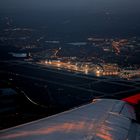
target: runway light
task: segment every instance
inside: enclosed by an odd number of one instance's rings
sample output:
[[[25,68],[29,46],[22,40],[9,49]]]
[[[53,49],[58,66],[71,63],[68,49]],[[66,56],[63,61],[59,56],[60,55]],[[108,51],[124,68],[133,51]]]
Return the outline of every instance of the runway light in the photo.
[[[96,70],[96,76],[99,76],[97,77],[101,76],[101,74],[100,70]]]
[[[60,67],[62,65],[59,63],[58,62],[57,67]]]
[[[48,61],[45,61],[45,64],[48,64]]]
[[[52,62],[50,61],[47,63],[52,64]]]
[[[78,67],[76,65],[75,68],[76,72],[78,69]]]
[[[97,69],[96,74],[100,74],[100,71],[98,70]]]
[[[88,69],[85,69],[85,74],[88,74]]]

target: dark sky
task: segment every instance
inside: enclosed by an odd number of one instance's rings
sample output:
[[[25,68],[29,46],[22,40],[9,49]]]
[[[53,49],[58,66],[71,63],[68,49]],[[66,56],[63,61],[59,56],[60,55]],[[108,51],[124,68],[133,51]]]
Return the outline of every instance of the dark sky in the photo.
[[[1,11],[8,11],[27,10],[27,9],[34,10],[54,10],[52,11],[59,10],[71,10],[75,9],[80,10],[80,11],[85,10],[93,12],[97,12],[103,9],[108,9],[115,12],[120,12],[124,13],[129,12],[136,12],[134,13],[140,12],[140,0],[0,0],[0,7]]]
[[[48,26],[48,32],[55,33],[59,34],[60,33],[64,34],[65,32],[72,35],[77,33],[79,35],[84,34],[88,35],[89,34],[109,34],[132,35],[140,35],[140,30],[139,32],[140,24],[140,0],[0,0],[0,14],[5,16],[12,15],[16,16],[13,21],[18,25],[34,25],[38,27],[41,26]]]

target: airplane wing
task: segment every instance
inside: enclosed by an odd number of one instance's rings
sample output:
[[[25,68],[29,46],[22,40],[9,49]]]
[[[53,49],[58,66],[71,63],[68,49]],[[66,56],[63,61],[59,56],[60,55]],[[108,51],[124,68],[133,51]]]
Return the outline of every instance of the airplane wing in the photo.
[[[95,100],[91,103],[59,114],[39,120],[29,123],[8,129],[0,131],[0,140],[140,140],[140,125],[134,121],[136,117],[133,107],[123,101],[106,99],[97,99],[99,100]]]

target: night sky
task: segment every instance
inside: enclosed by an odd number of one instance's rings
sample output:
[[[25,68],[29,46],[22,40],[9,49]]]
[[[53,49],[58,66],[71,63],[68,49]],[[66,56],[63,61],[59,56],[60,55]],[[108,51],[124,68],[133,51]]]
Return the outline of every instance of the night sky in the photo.
[[[140,36],[140,30],[139,32],[140,24],[140,0],[0,0],[0,15],[12,15],[13,18],[16,14],[16,24],[23,25],[27,25],[44,26],[48,26],[48,32],[54,32],[63,34],[65,33],[69,34],[85,35],[85,36],[93,34],[104,35],[102,34],[109,35],[121,35]]]
[[[33,10],[45,10],[47,11],[48,9],[53,11],[58,10],[68,10],[73,11],[73,9],[76,9],[81,11],[90,12],[99,12],[103,10],[109,10],[113,12],[116,12],[124,14],[127,13],[136,13],[140,12],[140,1],[138,0],[1,0],[0,3],[1,12],[3,10],[5,11],[10,10],[10,11],[30,9]]]

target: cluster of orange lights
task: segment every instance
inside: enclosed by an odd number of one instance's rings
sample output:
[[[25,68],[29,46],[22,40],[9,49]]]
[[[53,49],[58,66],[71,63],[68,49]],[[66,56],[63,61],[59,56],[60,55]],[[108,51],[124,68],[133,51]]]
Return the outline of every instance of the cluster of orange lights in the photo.
[[[118,75],[118,72],[103,72],[102,75]]]
[[[117,71],[105,71],[101,70],[98,66],[95,70],[90,69],[88,65],[87,64],[82,66],[78,66],[78,64],[76,63],[74,64],[69,61],[67,62],[62,62],[59,60],[55,61],[45,61],[45,64],[53,66],[58,68],[62,68],[71,70],[86,73],[84,74],[92,73],[96,75],[97,76],[106,76],[117,75],[120,73]]]
[[[89,70],[88,65],[86,65],[82,67],[77,66],[77,62],[76,64],[72,64],[72,63],[68,61],[66,64],[66,62],[62,62],[59,60],[55,61],[45,61],[45,64],[50,65],[55,67],[64,68],[76,71],[83,72],[86,74],[88,74]]]

